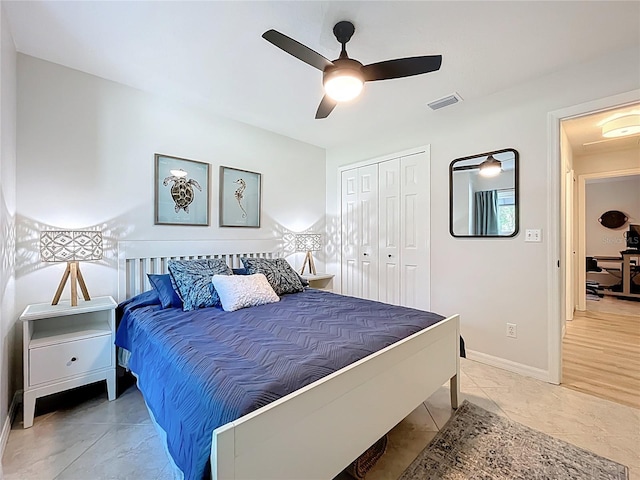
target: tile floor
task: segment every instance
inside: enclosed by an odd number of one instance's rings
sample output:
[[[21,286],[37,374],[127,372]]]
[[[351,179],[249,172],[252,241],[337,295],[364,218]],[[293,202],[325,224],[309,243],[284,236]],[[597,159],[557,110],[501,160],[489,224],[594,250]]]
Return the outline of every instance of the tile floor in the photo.
[[[40,402],[33,428],[23,430],[20,415],[14,423],[2,461],[5,480],[120,479],[153,480],[171,479],[169,464],[139,392],[133,385],[122,392],[116,401],[108,402],[102,386],[89,395],[91,399],[80,401],[67,399],[64,408],[57,405],[47,411],[46,399]],[[624,464],[630,467],[630,480],[640,480],[640,410],[525,377],[462,358],[461,367],[462,397],[484,408]],[[392,480],[397,478],[408,465],[429,442],[451,415],[448,388],[444,386],[390,432],[388,451],[367,476],[367,480]],[[351,478],[343,473],[338,479]]]

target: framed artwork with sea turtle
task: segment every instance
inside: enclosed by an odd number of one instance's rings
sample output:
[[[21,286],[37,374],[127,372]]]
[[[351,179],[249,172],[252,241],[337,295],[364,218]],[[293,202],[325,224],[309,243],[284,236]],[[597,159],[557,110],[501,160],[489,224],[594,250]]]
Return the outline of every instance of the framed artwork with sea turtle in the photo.
[[[155,154],[155,225],[174,225],[209,226],[209,211],[209,164],[202,162],[159,154]]]
[[[261,190],[261,174],[229,167],[220,166],[220,176],[219,227],[247,227],[260,228]]]

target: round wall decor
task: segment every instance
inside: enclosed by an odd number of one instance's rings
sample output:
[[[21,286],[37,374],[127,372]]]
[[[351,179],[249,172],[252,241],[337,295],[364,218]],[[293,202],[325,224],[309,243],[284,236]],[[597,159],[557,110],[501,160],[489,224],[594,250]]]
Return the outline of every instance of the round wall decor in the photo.
[[[628,218],[624,213],[616,210],[611,210],[603,213],[599,219],[600,222],[604,227],[612,229],[620,228],[627,222]]]

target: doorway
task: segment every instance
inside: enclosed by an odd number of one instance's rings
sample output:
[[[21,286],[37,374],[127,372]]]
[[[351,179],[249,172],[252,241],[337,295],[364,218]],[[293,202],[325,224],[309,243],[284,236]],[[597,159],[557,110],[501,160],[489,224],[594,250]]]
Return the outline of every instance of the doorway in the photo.
[[[561,150],[561,120],[577,117],[631,103],[640,103],[640,89],[631,91],[553,111],[548,113],[548,156],[549,186],[550,192],[554,192],[549,198],[547,216],[549,220],[547,252],[548,260],[548,335],[548,381],[555,384],[560,384],[562,376],[562,340],[566,324],[566,275],[560,267],[565,264],[564,233],[565,207],[563,203],[564,185],[562,174],[563,170]]]
[[[560,195],[560,253],[565,268],[560,269],[561,332],[559,346],[559,382],[566,387],[635,407],[640,409],[640,372],[640,343],[640,332],[637,327],[640,316],[640,297],[620,299],[616,290],[596,289],[598,294],[606,291],[608,295],[595,295],[587,302],[586,275],[587,256],[612,262],[609,272],[621,271],[621,251],[626,247],[622,226],[610,231],[598,223],[598,218],[605,210],[619,208],[630,214],[629,222],[640,223],[640,201],[636,200],[640,170],[640,137],[636,135],[618,139],[586,138],[581,128],[601,130],[604,120],[640,110],[640,103],[627,103],[616,107],[584,112],[571,118],[560,117],[561,172]],[[635,195],[626,205],[623,199],[625,188]],[[586,201],[591,186],[591,202]],[[605,278],[608,272],[603,268]],[[617,185],[609,185],[617,180]]]

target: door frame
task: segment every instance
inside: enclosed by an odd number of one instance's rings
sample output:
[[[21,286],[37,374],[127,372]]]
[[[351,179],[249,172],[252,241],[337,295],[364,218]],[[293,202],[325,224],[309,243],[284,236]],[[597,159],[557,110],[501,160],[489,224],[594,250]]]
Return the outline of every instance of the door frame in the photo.
[[[636,168],[603,172],[584,174],[578,175],[578,272],[577,281],[579,285],[584,285],[586,281],[586,186],[587,180],[609,178],[622,177],[634,175],[640,175],[640,167]],[[586,289],[582,289],[578,295],[577,300],[577,311],[586,311]]]
[[[640,101],[640,89],[591,101],[565,108],[549,112],[547,116],[548,138],[547,170],[549,182],[549,199],[547,217],[547,227],[549,241],[547,246],[548,322],[548,370],[549,382],[560,385],[562,378],[562,336],[566,315],[566,270],[559,260],[564,257],[565,240],[560,237],[561,227],[560,222],[565,212],[561,210],[561,184],[564,180],[561,157],[561,132],[560,125],[562,120],[586,115]]]

